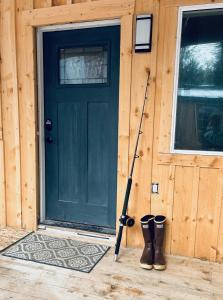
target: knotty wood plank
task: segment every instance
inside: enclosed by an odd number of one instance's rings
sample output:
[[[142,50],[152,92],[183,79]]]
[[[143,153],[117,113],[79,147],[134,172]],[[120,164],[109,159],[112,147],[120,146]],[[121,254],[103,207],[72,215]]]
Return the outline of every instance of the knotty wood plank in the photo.
[[[53,24],[59,24],[73,22],[77,22],[95,20],[102,20],[123,17],[121,16],[131,14],[133,13],[135,1],[133,0],[124,0],[120,2],[119,0],[104,0],[102,1],[98,1],[82,3],[72,4],[73,5],[56,6],[48,8],[44,8],[31,10],[23,13],[27,25],[38,26]]]
[[[5,199],[5,178],[4,159],[4,146],[3,137],[2,118],[2,107],[1,88],[1,81],[0,84],[0,228],[6,226],[6,218]],[[0,37],[1,39],[1,35]]]
[[[0,251],[4,249],[10,245],[16,242],[27,235],[29,232],[26,231],[21,229],[14,229],[10,228],[6,227],[8,228],[1,228],[0,231]]]
[[[220,222],[219,226],[218,239],[217,256],[217,261],[223,262],[223,201],[222,199],[221,209]]]
[[[4,149],[3,142],[4,141],[0,140],[0,228],[5,227],[6,225],[6,211],[5,194],[5,178],[4,161]]]
[[[35,175],[33,178],[33,173],[36,174],[35,165],[35,142],[36,144],[35,135],[35,128],[32,128],[33,123],[35,127],[35,117],[34,105],[31,101],[30,97],[27,97],[27,90],[25,90],[29,80],[32,80],[34,73],[33,75],[27,72],[26,66],[28,65],[24,51],[25,35],[22,16],[22,11],[33,8],[33,1],[31,0],[22,1],[18,0],[16,4],[17,13],[16,18],[17,41],[16,42],[18,63],[17,64],[18,74],[19,96],[20,127],[21,162],[21,180],[22,202],[22,227],[25,228],[35,229],[36,220],[35,209],[36,205],[34,201],[36,200],[35,193],[36,180]],[[32,51],[31,47],[30,51]]]
[[[173,91],[174,76],[175,68],[176,42],[177,20],[178,12],[176,8],[166,8],[165,17],[165,22],[164,29],[165,27],[164,41],[163,54],[162,83],[161,106],[160,116],[159,139],[159,152],[169,153],[170,149],[171,132],[172,116]]]
[[[9,291],[5,289],[0,289],[0,291],[1,299],[4,300],[12,299],[17,300],[35,300],[39,299],[39,300],[41,299],[36,297],[34,298],[35,297],[31,297],[28,295],[26,296],[22,294],[19,294],[15,292]]]
[[[16,48],[15,25],[15,1],[1,0],[1,17],[0,21],[1,39],[0,47],[1,55],[1,80],[2,102],[2,112],[4,133],[5,173],[6,187],[5,191],[7,202],[6,200],[7,223],[10,226],[17,227],[21,227],[21,198],[20,175],[20,152],[19,129],[19,118],[18,97],[17,74]]]
[[[150,80],[148,90],[148,98],[145,109],[142,129],[143,133],[140,137],[138,149],[138,154],[140,158],[136,160],[133,178],[133,182],[128,212],[129,215],[135,217],[136,222],[134,227],[127,229],[128,240],[127,245],[141,247],[143,243],[140,225],[140,218],[150,212],[150,193],[151,175],[152,153],[153,132],[154,112],[155,79],[156,69],[157,34],[158,28],[158,17],[159,5],[158,1],[147,1],[141,0],[136,2],[136,7],[135,14],[152,12],[154,16],[153,29],[152,53],[135,53],[133,49],[132,62],[132,78],[131,93],[130,134],[130,150],[129,165],[131,165],[133,157],[138,130],[145,93],[148,75],[147,73],[150,68]]]
[[[196,227],[193,225],[196,224],[196,215],[197,211],[193,208],[197,200],[197,192],[194,191],[199,189],[197,186],[199,182],[199,178],[196,173],[194,177],[194,171],[193,167],[189,167],[177,166],[175,176],[174,200],[173,211],[173,216],[171,249],[171,253],[178,255],[194,256],[194,251],[193,247],[195,240],[194,241]]]
[[[191,219],[189,231],[189,235],[190,245],[188,246],[188,250],[189,256],[194,257],[195,249],[196,234],[197,218],[198,203],[199,191],[199,186],[200,172],[200,168],[198,167],[193,167],[193,177],[192,190],[191,209]]]
[[[166,227],[165,244],[164,242],[165,249],[165,253],[169,254],[171,251],[172,224],[173,212],[173,201],[175,178],[175,166],[162,166],[160,165],[153,169],[153,183],[159,183],[159,194],[151,194],[151,213],[155,215],[164,215],[167,219],[166,223]]]
[[[157,159],[156,159],[158,164],[162,164],[180,166],[190,166],[206,168],[212,168],[210,169],[217,168],[215,169],[223,168],[223,158],[219,156],[196,155],[183,154],[159,153]]]
[[[2,103],[1,88],[1,79],[0,81],[0,140],[3,140],[3,126],[2,122],[3,124],[2,119]],[[0,36],[1,39],[1,35]],[[0,33],[1,34],[1,31]]]
[[[129,164],[128,160],[129,154],[129,136],[130,130],[129,125],[130,106],[131,96],[131,79],[132,57],[132,51],[131,53],[132,46],[133,14],[122,17],[121,24],[121,46],[120,44],[121,52],[120,68],[119,95],[119,118],[118,141],[118,167],[117,190],[117,229],[119,225],[118,219],[121,214],[124,198],[129,170]],[[123,240],[123,245],[126,245],[126,231],[124,231]]]
[[[214,227],[216,220],[215,219],[216,215],[215,214],[215,210],[218,200],[216,196],[218,179],[218,170],[212,169],[201,168],[200,171],[199,196],[198,199],[197,227],[196,232],[195,256],[204,259],[210,259],[210,253],[212,245],[212,240]]]
[[[37,122],[36,118],[37,110],[37,106],[35,86],[36,81],[35,74],[35,48],[34,40],[35,38],[33,29],[29,26],[25,26],[23,22],[24,20],[22,16],[24,12],[21,12],[21,16],[18,21],[20,25],[20,34],[18,42],[20,46],[18,53],[20,62],[19,75],[19,79],[20,91],[19,95],[21,116],[20,117],[21,126],[22,166],[22,206],[23,210],[22,225],[23,227],[31,230],[36,229],[37,219],[37,197],[38,193],[37,184],[38,186],[37,177],[37,172],[38,168],[37,159],[37,149],[36,132]],[[22,45],[26,45],[26,47],[22,49]]]
[[[90,297],[93,299],[119,298],[123,299],[127,298],[134,299],[148,299],[148,294],[153,299],[213,299],[213,293],[219,294],[221,290],[218,282],[221,278],[223,269],[218,268],[219,273],[215,272],[215,281],[213,285],[212,280],[212,271],[217,269],[213,263],[202,262],[198,260],[168,256],[168,269],[164,272],[148,272],[138,267],[138,260],[142,251],[134,249],[124,249],[121,263],[111,263],[112,259],[112,251],[108,252],[104,258],[90,274],[86,274],[69,270],[58,268],[52,266],[42,265],[20,260],[15,260],[5,257],[0,257],[0,263],[1,287],[19,295],[38,297],[42,299],[54,299],[63,295],[63,299],[72,299],[75,297],[79,299]]]
[[[34,8],[40,8],[51,7],[52,5],[52,0],[34,0]]]
[[[161,0],[161,5],[165,7],[180,6],[187,6],[200,5],[207,4],[220,3],[223,1],[221,0]]]
[[[189,155],[177,154],[170,154],[170,141],[172,114],[171,108],[173,99],[172,98],[172,93],[174,76],[175,52],[176,43],[177,15],[178,8],[177,5],[184,5],[190,1],[177,1],[171,0],[169,1],[161,1],[159,23],[159,33],[157,67],[156,90],[155,101],[156,105],[155,110],[155,119],[154,123],[155,133],[153,147],[154,158],[153,159],[153,182],[156,177],[156,170],[164,165],[168,166],[191,167],[195,167],[193,177],[197,179],[193,181],[193,189],[191,203],[192,206],[191,211],[196,212],[197,210],[199,190],[199,173],[200,167],[212,170],[212,169],[216,169],[223,168],[223,158],[219,156]],[[216,217],[215,225],[209,224],[207,222],[207,229],[210,230],[211,238],[209,239],[211,246],[206,245],[205,247],[208,247],[207,254],[208,259],[213,259],[217,256],[217,260],[222,255],[218,254],[219,249],[216,248],[216,234],[218,231],[220,196],[212,196],[212,201],[215,202],[212,212]],[[194,213],[192,220],[196,220],[187,228],[189,239],[192,241],[188,247],[186,255],[190,254],[191,256],[194,251],[196,237],[197,239],[197,234],[195,230],[198,222],[198,230],[201,230],[199,223]],[[173,218],[177,217],[177,213],[173,212]],[[192,1],[194,3],[201,4],[201,1],[196,1]],[[153,197],[157,198],[155,194],[152,198],[152,204],[153,206]],[[202,244],[202,237],[198,243]],[[202,1],[207,3],[212,1]],[[210,176],[210,182],[212,182],[212,178]],[[177,180],[183,180],[182,177]],[[221,192],[215,192],[219,195]]]
[[[72,0],[52,0],[52,6],[56,6],[63,5],[72,4]]]
[[[219,252],[218,247],[218,240],[220,232],[221,226],[220,222],[221,222],[220,216],[221,218],[221,211],[223,200],[223,171],[221,168],[219,171],[218,169],[217,181],[216,194],[214,206],[214,210],[213,212],[214,218],[211,236],[210,237],[211,243],[210,256],[210,260],[212,261],[216,261]]]

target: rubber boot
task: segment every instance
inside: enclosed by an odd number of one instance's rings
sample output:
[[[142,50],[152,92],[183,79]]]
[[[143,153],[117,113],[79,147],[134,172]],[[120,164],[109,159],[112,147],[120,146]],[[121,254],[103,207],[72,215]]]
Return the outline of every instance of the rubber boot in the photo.
[[[154,223],[154,262],[153,266],[155,270],[165,270],[166,266],[166,263],[163,251],[163,246],[165,230],[165,224],[166,218],[165,216],[157,215],[159,216],[155,216]]]
[[[140,260],[140,266],[145,269],[151,270],[153,267],[153,243],[154,233],[153,235],[154,227],[154,216],[152,215],[147,215],[142,218],[141,219],[141,226],[144,239],[145,246]]]

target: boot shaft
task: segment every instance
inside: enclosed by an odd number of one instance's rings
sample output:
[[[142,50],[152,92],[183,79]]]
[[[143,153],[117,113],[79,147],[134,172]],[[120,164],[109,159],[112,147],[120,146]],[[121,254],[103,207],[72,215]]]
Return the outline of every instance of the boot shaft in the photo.
[[[159,247],[162,247],[163,245],[164,240],[165,228],[166,217],[161,215],[159,215],[154,218],[154,244]]]
[[[147,216],[142,217],[140,221],[141,221],[141,226],[144,239],[145,244],[152,243],[154,238],[154,216],[152,215],[145,215]]]
[[[142,218],[141,219],[141,225],[144,241],[145,245],[143,251],[140,261],[140,266],[145,269],[149,269],[149,270],[153,268],[153,243],[154,233],[153,235],[154,227],[154,216],[152,215],[147,215]]]
[[[165,224],[166,218],[163,216],[156,216],[154,220],[154,263],[153,265],[155,270],[164,270],[166,267],[166,263],[164,254],[163,249],[164,238],[165,232]]]

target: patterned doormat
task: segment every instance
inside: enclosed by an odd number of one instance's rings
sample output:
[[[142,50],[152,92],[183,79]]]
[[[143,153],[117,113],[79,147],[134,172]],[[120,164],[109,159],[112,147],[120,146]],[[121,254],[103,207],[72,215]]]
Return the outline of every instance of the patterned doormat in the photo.
[[[77,240],[68,239],[62,238],[56,238],[54,237],[36,233],[31,233],[31,234],[20,240],[18,242],[4,250],[3,249],[2,255],[6,256],[35,262],[79,271],[89,273],[101,259],[106,253],[110,247],[103,245],[87,243]]]

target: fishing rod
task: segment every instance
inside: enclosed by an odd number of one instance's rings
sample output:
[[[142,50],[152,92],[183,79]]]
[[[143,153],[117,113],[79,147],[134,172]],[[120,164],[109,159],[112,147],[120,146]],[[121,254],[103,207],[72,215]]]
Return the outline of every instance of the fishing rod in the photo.
[[[141,115],[138,132],[136,142],[131,168],[127,183],[124,201],[123,205],[122,214],[119,220],[119,231],[117,237],[115,248],[115,255],[114,260],[117,261],[121,243],[124,226],[130,227],[134,226],[135,222],[134,218],[131,217],[127,215],[127,211],[130,193],[131,192],[132,180],[133,173],[134,169],[135,161],[139,156],[137,153],[140,135],[143,133],[141,129],[142,128],[142,124],[144,113],[146,101],[148,99],[147,95],[149,84],[150,75],[150,71],[148,68],[147,72],[148,74],[143,105]]]

